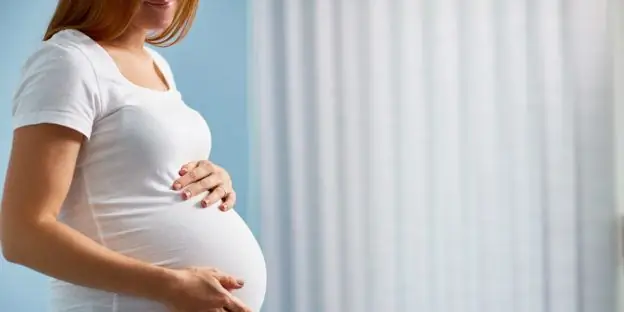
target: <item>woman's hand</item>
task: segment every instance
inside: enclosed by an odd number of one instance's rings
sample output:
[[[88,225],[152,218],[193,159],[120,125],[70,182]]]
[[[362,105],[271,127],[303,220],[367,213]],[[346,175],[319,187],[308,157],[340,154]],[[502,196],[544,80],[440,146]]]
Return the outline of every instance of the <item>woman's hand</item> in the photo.
[[[206,208],[221,199],[224,202],[219,206],[220,210],[225,211],[229,210],[235,205],[236,199],[236,194],[233,188],[231,178],[227,171],[215,164],[207,160],[199,160],[201,161],[192,162],[183,166],[179,172],[181,177],[174,182],[173,187],[174,190],[183,190],[182,197],[185,200],[208,190],[209,194],[201,202],[202,207]]]
[[[178,272],[177,282],[165,303],[172,311],[181,312],[218,311],[243,312],[251,312],[250,308],[246,306],[229,292],[232,290],[242,288],[244,283],[213,268],[189,268]]]

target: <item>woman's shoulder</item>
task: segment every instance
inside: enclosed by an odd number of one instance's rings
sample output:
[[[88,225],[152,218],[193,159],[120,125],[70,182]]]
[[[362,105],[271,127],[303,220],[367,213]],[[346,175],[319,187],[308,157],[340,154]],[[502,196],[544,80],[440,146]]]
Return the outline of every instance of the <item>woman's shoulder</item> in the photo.
[[[53,74],[55,79],[76,78],[77,76],[85,80],[94,79],[93,65],[91,60],[84,48],[84,43],[82,43],[76,38],[72,37],[69,32],[62,31],[39,45],[26,61],[22,69],[23,76],[30,76],[42,72]]]
[[[41,43],[24,64],[20,81],[13,97],[13,123],[15,128],[33,124],[46,123],[59,124],[76,130],[89,137],[94,120],[99,116],[102,109],[99,84],[88,56],[81,50],[81,46],[74,40],[57,34],[52,38]]]

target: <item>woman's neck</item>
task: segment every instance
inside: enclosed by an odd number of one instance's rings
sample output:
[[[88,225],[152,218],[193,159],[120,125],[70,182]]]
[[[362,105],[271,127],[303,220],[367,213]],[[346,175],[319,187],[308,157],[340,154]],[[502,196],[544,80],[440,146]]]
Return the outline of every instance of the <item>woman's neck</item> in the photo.
[[[114,40],[104,43],[114,47],[126,49],[133,52],[143,52],[144,44],[146,40],[146,33],[144,30],[135,28],[129,28],[126,32],[119,37]]]

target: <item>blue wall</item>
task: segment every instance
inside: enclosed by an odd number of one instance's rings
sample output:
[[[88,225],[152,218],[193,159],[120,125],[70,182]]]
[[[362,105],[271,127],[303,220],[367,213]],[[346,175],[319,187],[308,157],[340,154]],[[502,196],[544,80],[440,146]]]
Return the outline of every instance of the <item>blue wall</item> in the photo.
[[[178,85],[187,103],[200,111],[208,121],[213,133],[213,149],[212,160],[224,166],[232,175],[238,195],[237,209],[244,217],[247,206],[249,149],[246,105],[247,99],[247,0],[212,0],[202,2],[193,30],[181,45],[161,50],[172,66]],[[48,0],[31,0],[27,1],[9,1],[0,12],[0,29],[4,30],[3,46],[0,50],[0,179],[4,181],[11,139],[10,111],[12,94],[17,84],[20,68],[25,59],[37,46],[57,1]],[[45,312],[47,298],[45,277],[0,260],[0,311],[13,312]]]

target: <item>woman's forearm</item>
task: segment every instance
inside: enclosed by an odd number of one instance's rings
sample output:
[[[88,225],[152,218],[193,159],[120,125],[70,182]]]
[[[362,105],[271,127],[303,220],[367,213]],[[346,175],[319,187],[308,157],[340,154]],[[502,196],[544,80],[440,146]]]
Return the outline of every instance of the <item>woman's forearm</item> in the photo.
[[[176,284],[175,271],[144,263],[111,251],[71,228],[55,220],[51,220],[28,226],[20,225],[4,225],[3,253],[10,262],[22,265],[54,278],[85,287],[161,301],[167,296],[169,290]]]

